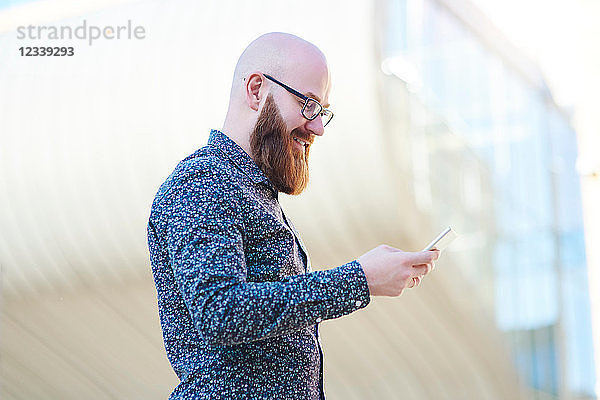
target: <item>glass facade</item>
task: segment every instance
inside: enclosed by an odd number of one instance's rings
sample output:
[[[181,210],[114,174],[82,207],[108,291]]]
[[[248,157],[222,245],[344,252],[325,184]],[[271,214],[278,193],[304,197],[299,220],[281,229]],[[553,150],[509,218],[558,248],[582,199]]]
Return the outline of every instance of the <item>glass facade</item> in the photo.
[[[0,0],[0,9],[7,8],[24,3],[32,2],[34,0]]]
[[[452,256],[473,281],[488,312],[494,312],[497,328],[503,332],[512,347],[514,364],[524,380],[541,398],[573,396],[593,397],[595,379],[580,187],[574,163],[577,155],[576,136],[567,117],[554,103],[540,75],[535,79],[483,38],[484,33],[473,28],[442,2],[427,0],[390,0],[383,3],[382,68],[387,75],[404,81],[410,98],[410,127],[407,134],[412,144],[413,157],[422,161],[414,164],[416,201],[431,218],[433,229],[450,224],[463,234],[462,245],[457,246]],[[394,85],[382,85],[382,92],[393,90]]]

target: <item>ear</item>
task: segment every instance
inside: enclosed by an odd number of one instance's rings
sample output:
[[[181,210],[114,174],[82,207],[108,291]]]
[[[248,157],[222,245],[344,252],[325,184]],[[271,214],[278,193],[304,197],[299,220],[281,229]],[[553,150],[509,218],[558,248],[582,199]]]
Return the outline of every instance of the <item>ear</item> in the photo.
[[[262,99],[264,90],[263,83],[264,81],[262,76],[258,73],[254,73],[245,78],[245,93],[246,101],[249,107],[255,111],[258,111],[261,99]]]

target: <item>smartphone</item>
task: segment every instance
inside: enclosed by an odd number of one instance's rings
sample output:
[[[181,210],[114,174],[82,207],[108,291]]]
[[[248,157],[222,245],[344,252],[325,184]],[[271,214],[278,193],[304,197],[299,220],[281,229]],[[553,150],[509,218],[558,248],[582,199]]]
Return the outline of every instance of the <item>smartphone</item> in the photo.
[[[448,247],[448,246],[458,235],[453,231],[451,227],[448,227],[442,231],[438,236],[425,247],[422,251],[426,251],[430,250],[434,248],[438,250],[443,250]]]

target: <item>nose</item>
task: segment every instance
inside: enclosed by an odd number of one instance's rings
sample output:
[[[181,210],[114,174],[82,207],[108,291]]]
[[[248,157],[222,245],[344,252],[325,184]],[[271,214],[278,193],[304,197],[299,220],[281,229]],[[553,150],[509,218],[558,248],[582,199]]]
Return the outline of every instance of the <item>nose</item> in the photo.
[[[308,130],[312,133],[318,136],[322,136],[324,133],[324,128],[321,115],[318,115],[315,119],[311,120],[307,120],[306,125],[307,130]]]

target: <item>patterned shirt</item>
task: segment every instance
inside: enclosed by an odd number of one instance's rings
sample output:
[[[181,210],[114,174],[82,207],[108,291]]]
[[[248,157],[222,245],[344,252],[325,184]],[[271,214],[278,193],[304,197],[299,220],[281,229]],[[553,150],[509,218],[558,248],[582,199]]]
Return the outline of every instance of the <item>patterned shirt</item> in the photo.
[[[366,306],[371,299],[363,270],[357,260],[326,271],[312,271],[307,252],[298,234],[278,203],[278,192],[248,154],[225,134],[212,130],[207,145],[181,161],[159,189],[152,206],[148,227],[148,240],[153,275],[157,292],[159,314],[167,356],[180,382],[169,399],[323,399],[323,359],[318,330],[318,322],[348,314]]]

